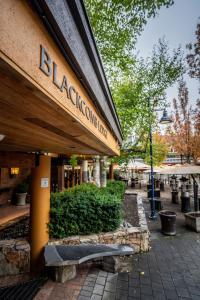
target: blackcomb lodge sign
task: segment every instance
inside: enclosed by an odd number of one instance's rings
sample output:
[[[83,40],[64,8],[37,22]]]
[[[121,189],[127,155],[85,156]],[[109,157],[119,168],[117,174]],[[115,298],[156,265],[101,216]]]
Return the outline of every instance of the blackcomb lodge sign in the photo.
[[[57,67],[56,63],[52,60],[50,56],[42,45],[40,47],[40,64],[39,68],[45,75],[49,77],[52,76],[52,81],[55,85],[61,92],[65,92],[67,97],[72,103],[83,115],[89,121],[94,125],[105,138],[107,138],[107,131],[91,108],[88,107],[86,103],[80,96],[78,92],[73,86],[69,84],[67,77],[64,74],[61,82],[58,82],[57,75]]]

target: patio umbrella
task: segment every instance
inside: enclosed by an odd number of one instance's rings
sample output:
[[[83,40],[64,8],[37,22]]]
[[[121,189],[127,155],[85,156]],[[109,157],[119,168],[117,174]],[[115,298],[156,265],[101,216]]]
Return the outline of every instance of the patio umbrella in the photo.
[[[145,170],[150,169],[150,166],[144,163],[138,161],[130,160],[127,166],[124,164],[121,165],[123,169],[124,168],[126,167],[126,169],[133,170]]]
[[[158,173],[165,175],[163,174],[168,175],[173,175],[171,174],[178,175],[185,175],[200,174],[200,166],[196,165],[184,165],[180,166],[176,166],[168,169],[168,168],[162,170]]]
[[[117,170],[123,169],[130,170],[142,171],[150,169],[150,166],[144,163],[138,161],[130,160],[127,166],[125,163],[124,163],[120,165],[116,165],[115,164],[114,169]]]

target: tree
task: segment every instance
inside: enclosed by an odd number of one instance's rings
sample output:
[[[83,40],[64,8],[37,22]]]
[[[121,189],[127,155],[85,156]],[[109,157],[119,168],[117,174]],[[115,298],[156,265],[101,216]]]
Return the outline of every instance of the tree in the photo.
[[[154,47],[153,52],[151,57],[147,58],[147,60],[140,59],[135,65],[133,72],[127,76],[124,76],[122,80],[116,81],[112,89],[113,98],[116,106],[125,139],[132,134],[135,136],[135,145],[146,145],[146,141],[148,137],[149,127],[149,123],[151,120],[152,125],[155,125],[156,117],[153,111],[155,107],[164,107],[164,97],[166,88],[173,84],[184,72],[184,67],[182,61],[181,49],[176,49],[170,57],[167,44],[165,40],[159,40],[158,45]],[[148,97],[150,98],[152,111],[149,111],[148,104]]]
[[[116,74],[122,70],[126,70],[133,65],[135,60],[134,57],[133,52],[137,39],[144,27],[150,17],[155,17],[159,9],[163,6],[167,7],[173,4],[174,0],[125,0],[121,1],[117,0],[84,0],[85,4],[97,44],[99,50],[106,70],[107,76],[110,77],[114,73]]]
[[[194,44],[190,43],[186,46],[187,48],[190,52],[187,56],[187,61],[189,68],[189,74],[192,78],[196,78],[200,79],[200,23],[197,24],[196,35],[196,41]]]
[[[193,158],[195,162],[200,156],[200,100],[197,100],[195,110],[189,105],[189,95],[187,87],[185,82],[182,79],[179,84],[179,88],[178,101],[174,98],[174,107],[175,111],[174,116],[174,123],[170,131],[169,139],[174,148],[180,155],[185,157],[188,163]],[[190,77],[200,79],[200,23],[198,23],[196,33],[196,41],[194,44],[190,43],[185,47],[190,51],[186,58],[188,64]]]
[[[155,125],[156,116],[153,112],[154,107],[158,106],[163,106],[164,101],[165,89],[174,83],[184,71],[180,49],[175,50],[170,57],[167,44],[164,40],[160,40],[157,47],[155,46],[151,57],[146,60],[139,59],[134,55],[134,51],[137,39],[144,27],[150,17],[155,17],[162,5],[167,7],[173,4],[173,0],[126,0],[122,1],[116,0],[85,0],[85,4],[96,40],[110,84],[113,98],[116,105],[125,140],[129,134],[134,134],[136,142],[131,151],[121,150],[121,156],[118,160],[122,162],[126,161],[131,157],[138,153],[145,152],[148,139],[149,127],[149,122]],[[149,111],[147,98],[150,97],[152,104],[152,110]]]
[[[179,84],[178,102],[175,98],[173,101],[174,107],[174,121],[170,131],[169,129],[169,135],[168,139],[171,144],[175,150],[180,156],[186,158],[187,163],[191,163],[191,159],[197,160],[200,156],[200,151],[199,147],[200,143],[200,101],[197,99],[197,104],[194,110],[189,104],[189,94],[188,89],[185,81],[181,80]]]
[[[164,161],[167,155],[168,151],[168,146],[164,138],[158,132],[153,135],[153,165],[158,166]],[[148,142],[147,150],[144,159],[146,163],[150,164],[150,153],[149,148],[150,150],[150,145]]]

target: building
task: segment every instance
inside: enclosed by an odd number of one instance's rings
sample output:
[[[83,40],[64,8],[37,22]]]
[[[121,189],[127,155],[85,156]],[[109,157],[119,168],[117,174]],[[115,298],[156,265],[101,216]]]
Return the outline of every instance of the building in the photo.
[[[47,0],[5,0],[0,0],[1,13],[0,24],[0,109],[1,113],[0,122],[0,192],[1,205],[5,205],[7,200],[12,196],[14,187],[24,178],[31,173],[31,198],[30,202],[31,220],[31,264],[36,267],[40,265],[41,253],[44,246],[48,241],[48,234],[47,227],[50,203],[51,157],[63,158],[75,153],[81,157],[97,157],[94,165],[95,171],[95,180],[99,182],[99,156],[108,156],[119,155],[119,150],[122,140],[122,136],[119,122],[105,75],[83,4],[81,0],[72,1],[68,0],[51,1]],[[63,187],[64,173],[63,163],[59,163],[58,173],[60,189]],[[87,172],[87,162],[83,160],[84,172]]]

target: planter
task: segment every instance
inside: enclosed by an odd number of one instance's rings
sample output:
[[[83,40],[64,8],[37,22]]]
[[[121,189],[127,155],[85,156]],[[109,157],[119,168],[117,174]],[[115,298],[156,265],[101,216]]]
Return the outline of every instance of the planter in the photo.
[[[18,206],[22,206],[26,204],[26,199],[27,193],[16,193],[16,205]]]
[[[200,211],[196,212],[190,212],[185,214],[185,222],[186,226],[190,227],[192,229],[197,232],[200,232]]]
[[[162,233],[166,235],[170,235],[171,236],[176,234],[176,213],[171,211],[164,210],[159,212],[161,223],[161,229]]]
[[[188,192],[185,192],[181,197],[181,212],[186,213],[191,211],[190,204],[190,197]]]
[[[165,190],[164,183],[162,180],[160,183],[160,191],[164,191]]]
[[[174,204],[178,204],[179,203],[178,198],[178,191],[173,191],[171,192],[172,196],[172,203]]]
[[[160,185],[160,180],[155,180],[155,188],[158,189],[159,189]]]
[[[160,190],[158,189],[154,189],[154,198],[160,198]],[[151,198],[152,192],[152,191],[150,188],[147,193],[147,197],[150,198]]]

